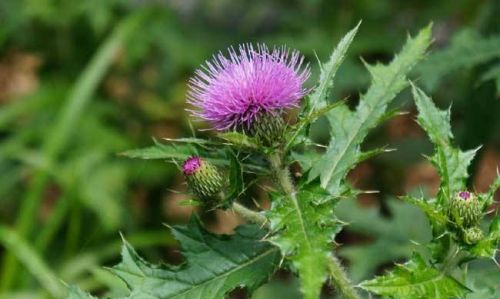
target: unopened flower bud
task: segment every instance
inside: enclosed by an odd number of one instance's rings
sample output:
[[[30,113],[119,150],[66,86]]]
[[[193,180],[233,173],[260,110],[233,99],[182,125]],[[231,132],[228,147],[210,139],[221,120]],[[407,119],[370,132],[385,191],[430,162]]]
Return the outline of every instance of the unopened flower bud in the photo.
[[[211,200],[216,199],[219,194],[222,190],[224,183],[223,178],[216,167],[209,162],[197,156],[194,156],[187,159],[182,165],[182,169],[188,183],[189,187],[193,192],[196,195],[202,200]]]
[[[466,191],[459,192],[450,200],[448,210],[448,215],[451,221],[455,223],[458,226],[464,228],[469,228],[477,225],[482,215],[481,206],[475,195],[473,193]]]
[[[480,241],[484,238],[484,235],[482,231],[479,227],[472,227],[465,229],[462,233],[462,237],[464,242],[470,245],[474,245]]]
[[[283,139],[286,126],[285,122],[282,115],[263,112],[259,114],[255,121],[252,123],[249,131],[250,135],[260,141],[263,145],[267,146],[271,146],[275,145],[280,144]]]

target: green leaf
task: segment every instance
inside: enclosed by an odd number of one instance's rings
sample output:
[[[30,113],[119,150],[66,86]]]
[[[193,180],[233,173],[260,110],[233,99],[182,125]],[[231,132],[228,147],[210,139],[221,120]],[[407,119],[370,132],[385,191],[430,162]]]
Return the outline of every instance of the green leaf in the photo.
[[[439,110],[428,96],[421,90],[412,84],[412,91],[419,114],[417,120],[420,126],[426,131],[436,148],[436,154],[430,159],[438,170],[441,180],[440,192],[446,200],[453,194],[461,190],[465,189],[465,184],[468,177],[467,169],[475,155],[477,149],[463,152],[452,146],[453,137],[450,125],[450,111]],[[442,197],[439,201],[443,201]]]
[[[67,298],[65,299],[96,299],[96,297],[94,297],[87,293],[82,291],[82,290],[77,287],[73,286],[70,286],[68,292]]]
[[[416,206],[420,208],[426,215],[428,219],[434,228],[440,228],[439,231],[445,228],[448,223],[448,219],[445,213],[445,210],[437,206],[435,200],[427,200],[423,198],[419,199],[409,196],[405,196],[401,199]]]
[[[303,133],[303,129],[311,122],[314,117],[312,117],[319,109],[323,109],[327,104],[327,99],[329,91],[333,88],[333,82],[338,69],[343,61],[347,52],[347,51],[355,36],[361,23],[359,22],[356,27],[347,33],[341,40],[332,53],[328,62],[320,65],[321,72],[318,85],[314,90],[314,91],[308,98],[303,119],[308,120],[299,123],[290,139],[289,139],[285,148],[289,148],[293,143],[299,134]]]
[[[375,239],[372,243],[359,245],[341,246],[339,254],[350,261],[350,276],[354,281],[358,281],[374,274],[378,267],[394,260],[410,257],[417,246],[411,242],[426,243],[431,240],[431,231],[427,220],[424,214],[417,208],[411,205],[401,201],[391,199],[386,201],[391,217],[383,217],[377,208],[367,208],[361,207],[355,200],[341,200],[335,209],[336,216],[341,220],[349,224],[344,228],[351,232],[367,235]]]
[[[221,144],[209,143],[213,146],[209,149],[205,149],[202,143],[196,142],[186,142],[186,137],[179,142],[174,142],[178,140],[168,140],[173,143],[167,144],[156,142],[154,146],[138,149],[133,149],[120,153],[120,155],[130,158],[147,159],[160,159],[169,162],[183,163],[188,158],[194,155],[200,156],[218,166],[223,166],[228,167],[230,163],[230,159],[227,157],[226,153]],[[242,164],[244,171],[249,172],[266,173],[267,169],[262,164],[246,158],[246,162]],[[219,148],[214,147],[219,144]]]
[[[495,299],[500,298],[500,286],[498,282],[500,281],[500,272],[498,266],[494,264],[489,261],[483,260],[479,260],[473,262],[469,264],[466,278],[468,287],[470,285],[473,292],[467,296],[467,299]]]
[[[492,67],[487,71],[481,75],[480,81],[482,82],[490,80],[494,80],[496,86],[497,94],[497,98],[500,94],[500,64],[498,63]]]
[[[403,265],[396,265],[395,269],[383,276],[379,276],[372,280],[366,281],[360,284],[361,288],[374,293],[392,298],[420,299],[421,298],[446,299],[455,298],[462,298],[471,291],[461,283],[452,277],[447,275],[428,265],[425,262],[420,256],[416,255],[408,262]]]
[[[23,265],[37,280],[44,289],[52,296],[56,298],[60,297],[65,293],[63,285],[39,254],[34,250],[32,246],[25,241],[19,234],[19,233],[0,224],[0,244],[10,253],[18,259]]]
[[[333,193],[338,193],[340,184],[347,174],[355,165],[361,155],[360,145],[370,130],[376,126],[385,115],[388,104],[395,98],[397,94],[407,86],[406,76],[412,68],[424,55],[431,41],[431,27],[429,26],[421,31],[415,38],[409,38],[402,50],[389,65],[366,65],[372,77],[372,83],[367,92],[361,98],[360,102],[355,111],[351,111],[345,104],[329,112],[328,117],[331,129],[331,141],[324,156],[314,165],[309,174],[309,182],[319,176],[321,180],[321,186]]]
[[[492,221],[489,228],[489,237],[497,241],[498,242],[500,242],[500,216],[495,216]]]
[[[262,240],[265,232],[253,225],[240,226],[232,236],[222,236],[214,235],[202,228],[198,220],[192,220],[187,227],[172,227],[172,232],[180,243],[186,262],[182,266],[154,265],[148,263],[141,259],[129,244],[125,243],[122,250],[122,262],[113,268],[113,272],[125,281],[131,292],[129,298],[184,298],[188,299],[197,298],[217,299],[223,298],[226,293],[237,287],[244,286],[251,292],[267,280],[274,271],[279,260],[279,249]]]
[[[416,70],[424,85],[429,90],[434,90],[438,85],[440,81],[445,75],[454,71],[469,69],[475,66],[489,61],[496,58],[500,57],[500,35],[493,36],[488,38],[484,38],[480,36],[475,32],[471,30],[465,30],[455,35],[450,46],[441,51],[437,51],[430,55],[426,61],[419,65]]]
[[[238,133],[240,132],[230,131],[232,132],[227,132],[218,134],[217,136],[222,139],[226,141],[230,144],[233,145],[238,148],[247,149],[254,149],[254,150],[259,148],[257,141],[250,137],[244,134]]]
[[[280,248],[282,253],[290,259],[301,280],[301,290],[306,299],[319,299],[321,288],[327,277],[327,266],[332,248],[331,244],[335,235],[341,227],[334,217],[333,212],[334,203],[329,194],[318,186],[303,186],[294,200],[286,198],[279,194],[273,194],[273,207],[268,211],[272,230],[277,233],[269,239]]]

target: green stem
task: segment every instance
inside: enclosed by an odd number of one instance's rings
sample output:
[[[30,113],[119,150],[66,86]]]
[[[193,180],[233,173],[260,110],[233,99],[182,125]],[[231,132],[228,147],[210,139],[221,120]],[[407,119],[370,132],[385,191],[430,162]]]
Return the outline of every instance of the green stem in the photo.
[[[258,224],[262,226],[266,226],[270,225],[266,217],[259,213],[249,209],[242,205],[236,202],[234,202],[232,206],[233,210],[236,212],[245,219],[250,222],[252,222]]]
[[[299,214],[300,212],[299,205],[295,188],[290,176],[290,172],[287,165],[283,164],[283,151],[278,151],[269,155],[268,158],[274,175],[282,191],[293,203]],[[334,285],[336,286],[341,297],[348,299],[359,299],[359,296],[351,284],[337,258],[332,254],[328,264],[328,269]]]
[[[360,298],[347,276],[341,265],[339,260],[332,254],[330,260],[328,264],[328,269],[333,283],[341,295],[346,299],[358,299]]]

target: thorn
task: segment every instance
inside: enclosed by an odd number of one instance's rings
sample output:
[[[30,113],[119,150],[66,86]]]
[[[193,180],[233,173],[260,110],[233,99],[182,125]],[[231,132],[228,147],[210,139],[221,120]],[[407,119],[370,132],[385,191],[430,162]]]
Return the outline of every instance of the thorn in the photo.
[[[360,194],[377,194],[381,192],[378,190],[365,190],[360,192],[362,193]]]
[[[418,242],[413,240],[410,240],[411,243],[415,245],[419,246],[422,244]]]
[[[500,268],[500,263],[497,261],[495,256],[493,257],[492,258],[492,259],[498,268]]]

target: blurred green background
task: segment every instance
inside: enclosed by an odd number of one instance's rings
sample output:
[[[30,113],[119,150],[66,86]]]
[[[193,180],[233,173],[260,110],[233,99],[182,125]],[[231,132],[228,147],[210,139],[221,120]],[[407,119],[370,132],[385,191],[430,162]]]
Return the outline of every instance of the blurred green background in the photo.
[[[117,155],[124,150],[149,146],[156,139],[191,136],[202,124],[190,121],[185,111],[186,83],[195,69],[215,52],[243,42],[264,42],[270,45],[287,45],[303,52],[313,68],[312,85],[318,73],[316,61],[326,59],[340,37],[362,19],[361,29],[337,78],[333,99],[346,98],[353,107],[370,80],[359,57],[368,62],[388,62],[407,37],[432,21],[435,40],[431,54],[414,72],[413,79],[431,94],[440,107],[453,106],[452,119],[457,142],[464,150],[483,145],[472,168],[471,188],[484,192],[494,178],[500,158],[500,2],[493,0],[410,0],[406,1],[248,0],[128,0],[0,0],[0,261],[0,299],[64,297],[65,288],[60,280],[97,294],[123,294],[126,287],[103,268],[119,262],[120,232],[150,261],[182,262],[182,257],[164,224],[186,223],[193,208],[177,205],[185,198],[185,187],[176,166],[160,160],[150,161],[133,160]],[[391,119],[369,136],[366,147],[385,145],[399,150],[361,164],[349,177],[360,188],[381,191],[340,206],[338,216],[354,224],[337,238],[345,246],[340,250],[355,282],[368,277],[409,256],[414,246],[409,240],[425,241],[429,236],[426,221],[418,211],[390,197],[408,192],[435,192],[440,180],[422,154],[430,154],[433,148],[414,121],[415,113],[409,94],[405,91],[394,106],[409,113]],[[254,298],[300,298],[293,275],[281,270],[269,284],[258,290]],[[204,216],[211,231],[228,233],[242,221],[230,212],[206,212]],[[326,142],[326,125],[320,121],[313,129],[318,141]],[[262,190],[253,190],[252,196],[265,203]],[[235,290],[233,298],[246,298],[245,290]],[[495,273],[495,269],[479,265],[478,269]],[[325,299],[332,296],[332,289],[325,287]],[[206,136],[211,133],[197,131],[197,135]]]

